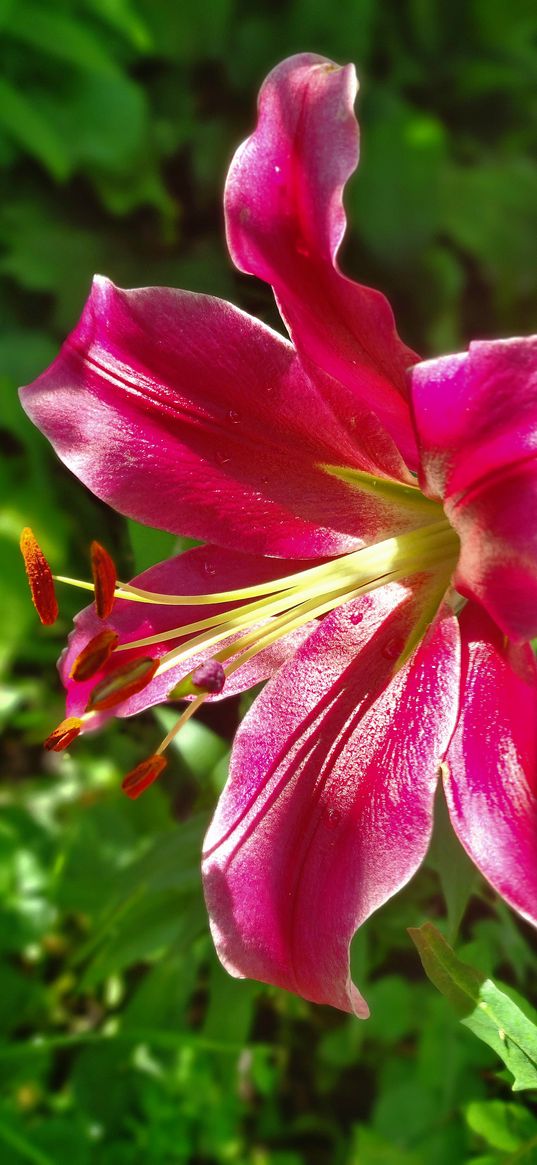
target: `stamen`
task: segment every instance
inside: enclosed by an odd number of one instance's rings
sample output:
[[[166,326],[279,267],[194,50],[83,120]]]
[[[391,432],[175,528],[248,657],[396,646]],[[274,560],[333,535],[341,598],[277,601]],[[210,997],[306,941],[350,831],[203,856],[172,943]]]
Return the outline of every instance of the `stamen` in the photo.
[[[119,636],[116,631],[106,627],[89,641],[76,658],[71,669],[70,678],[78,682],[86,681],[96,674],[108,660],[119,642]]]
[[[192,701],[185,709],[174,726],[166,736],[156,750],[156,755],[161,755],[175,738],[183,726],[202,705],[206,698],[205,692]]]
[[[285,626],[285,634],[297,627],[328,612],[338,605],[386,583],[438,564],[453,562],[459,542],[447,523],[439,523],[436,528],[429,527],[412,535],[402,535],[324,564],[324,576],[306,587],[299,587],[262,602],[234,609],[228,613],[227,622],[222,626],[221,617],[207,633],[198,635],[163,655],[160,660],[158,674],[162,674],[200,651],[210,648],[238,631],[253,625],[255,630],[215,656],[220,661],[239,652],[261,634],[259,622],[276,628]],[[177,634],[182,635],[187,628],[177,628]]]
[[[231,608],[227,611],[162,633],[153,640],[184,639],[183,643],[153,662],[156,676],[162,674],[222,640],[228,641],[213,657],[184,677],[167,695],[171,700],[201,693],[190,702],[155,752],[154,757],[160,757],[169,745],[210,694],[219,693],[230,675],[275,642],[348,602],[388,584],[425,571],[431,574],[431,593],[421,620],[403,652],[399,652],[395,667],[401,666],[423,634],[448,585],[458,551],[458,540],[449,524],[443,520],[330,561],[267,585],[262,599]],[[153,757],[133,774],[133,787],[141,791],[154,780]],[[164,596],[171,603],[198,605],[201,595]],[[211,595],[211,602],[237,602],[240,591]],[[242,595],[251,599],[260,593],[257,585],[243,590]],[[144,645],[145,640],[138,643],[120,644],[120,650]],[[192,632],[198,629],[204,633],[192,637]],[[125,697],[123,689],[113,700]],[[159,599],[147,591],[151,602]],[[121,583],[123,597],[130,597]],[[135,601],[144,601],[139,594]]]
[[[128,797],[132,799],[136,799],[156,780],[167,765],[166,759],[160,755],[154,754],[143,761],[127,774],[123,780],[121,787]]]
[[[27,527],[22,530],[20,538],[20,547],[30,588],[33,604],[43,625],[51,625],[55,622],[58,615],[58,604],[56,598],[52,573],[48,562],[31,529]]]
[[[97,711],[106,710],[127,699],[139,692],[149,684],[158,668],[158,660],[150,658],[138,658],[115,671],[98,684],[92,691],[88,704],[88,710]]]
[[[351,578],[366,577],[372,569],[376,569],[376,563],[388,564],[395,560],[400,563],[405,555],[410,562],[416,561],[426,545],[428,555],[435,546],[435,558],[441,553],[444,545],[459,544],[450,522],[443,518],[436,522],[431,522],[413,531],[398,535],[300,571],[292,575],[234,590],[197,594],[182,595],[149,591],[126,583],[116,582],[114,597],[130,601],[161,606],[198,606],[237,602],[262,596],[262,603],[272,595],[281,599],[285,594],[302,593],[304,586],[322,587],[324,579],[328,580],[343,573]],[[61,575],[53,575],[56,581],[89,591],[96,589],[93,583]],[[186,633],[193,628],[185,628],[178,631],[178,635]],[[171,630],[165,637],[171,638],[175,633]],[[134,645],[120,645],[121,650]]]
[[[44,748],[49,751],[59,752],[69,747],[72,742],[79,734],[82,728],[82,719],[75,717],[70,717],[61,721],[59,725],[53,730],[44,742]]]
[[[98,541],[92,541],[91,546],[91,566],[95,592],[95,604],[98,617],[102,619],[109,617],[113,608],[115,598],[117,575],[116,568],[113,560],[104,547]]]

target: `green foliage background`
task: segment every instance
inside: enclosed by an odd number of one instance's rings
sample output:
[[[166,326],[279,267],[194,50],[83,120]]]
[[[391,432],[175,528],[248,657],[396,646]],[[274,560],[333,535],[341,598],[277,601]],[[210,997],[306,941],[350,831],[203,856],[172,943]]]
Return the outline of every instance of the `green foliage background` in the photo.
[[[0,87],[1,498],[0,527],[2,772],[0,834],[0,1080],[0,1161],[41,1165],[210,1165],[229,1162],[263,1165],[494,1165],[537,1161],[535,1093],[512,1094],[494,1051],[472,1038],[425,979],[405,927],[443,918],[446,865],[459,876],[446,899],[453,938],[466,896],[469,873],[453,839],[441,834],[421,875],[365,927],[354,948],[356,974],[373,1010],[366,1025],[262,986],[230,980],[217,964],[209,939],[198,874],[200,839],[225,774],[230,740],[241,711],[237,701],[209,712],[180,736],[168,775],[142,802],[128,803],[118,792],[120,775],[151,749],[167,716],[159,712],[84,740],[68,756],[43,755],[39,743],[62,714],[62,698],[54,669],[77,599],[62,595],[62,619],[53,629],[39,629],[26,593],[16,545],[21,526],[31,524],[58,570],[86,574],[88,542],[95,536],[115,550],[125,575],[169,554],[173,538],[120,520],[79,488],[20,412],[15,389],[42,370],[79,314],[93,271],[101,270],[123,285],[164,283],[220,294],[277,324],[268,290],[232,271],[224,246],[220,193],[232,151],[253,125],[256,89],[270,67],[290,52],[310,50],[359,64],[363,164],[346,197],[352,227],[343,258],[347,271],[389,293],[405,339],[426,354],[452,350],[474,337],[507,335],[531,331],[537,299],[537,26],[534,0],[224,0],[1,0],[2,72]],[[460,956],[526,995],[535,990],[535,948],[531,935],[478,882],[456,943]]]

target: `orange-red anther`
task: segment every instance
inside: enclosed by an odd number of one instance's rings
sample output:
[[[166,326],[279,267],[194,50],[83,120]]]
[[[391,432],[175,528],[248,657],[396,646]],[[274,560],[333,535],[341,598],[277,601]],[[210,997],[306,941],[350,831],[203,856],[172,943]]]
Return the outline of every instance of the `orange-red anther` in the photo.
[[[32,600],[42,624],[47,625],[53,625],[58,615],[58,608],[51,569],[31,529],[27,527],[22,530],[20,538],[20,547],[30,588]]]
[[[50,751],[58,752],[66,749],[79,734],[82,727],[82,720],[77,717],[70,717],[63,720],[50,734],[44,742],[44,748]]]
[[[116,568],[113,560],[105,548],[98,541],[92,541],[91,546],[91,567],[95,591],[95,605],[97,614],[102,620],[110,616],[114,604],[117,575]]]
[[[159,665],[159,660],[144,657],[135,659],[122,667],[116,669],[96,686],[91,694],[87,710],[106,710],[127,699],[143,689],[152,679]]]
[[[159,776],[168,763],[162,755],[154,754],[143,761],[127,774],[122,782],[121,788],[130,799],[135,799],[141,795]]]
[[[86,681],[96,674],[105,664],[119,642],[119,636],[116,631],[106,627],[89,641],[76,658],[70,672],[70,678],[78,682]]]

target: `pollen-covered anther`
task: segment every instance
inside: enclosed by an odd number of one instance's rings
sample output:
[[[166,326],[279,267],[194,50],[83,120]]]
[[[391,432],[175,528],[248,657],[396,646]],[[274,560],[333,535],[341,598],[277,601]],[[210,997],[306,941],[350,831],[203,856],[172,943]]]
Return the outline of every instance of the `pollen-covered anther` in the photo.
[[[117,575],[115,564],[108,552],[99,542],[93,541],[90,548],[91,560],[91,567],[94,585],[96,611],[99,618],[104,619],[109,617],[114,606]]]
[[[20,547],[30,588],[33,604],[43,625],[51,625],[55,622],[58,615],[58,605],[55,593],[53,578],[49,564],[31,529],[27,527],[22,530],[20,538]]]
[[[116,631],[106,628],[91,639],[76,658],[71,669],[70,678],[78,682],[86,681],[96,674],[108,660],[119,641],[119,637]]]
[[[135,659],[122,667],[118,668],[93,688],[88,704],[88,711],[99,711],[111,708],[136,694],[148,685],[157,670],[159,661],[155,659],[143,657]]]
[[[121,787],[124,793],[132,799],[135,799],[143,793],[159,776],[166,766],[167,762],[164,756],[155,754],[145,759],[126,775],[122,782]]]
[[[82,728],[82,719],[75,717],[68,717],[60,722],[60,723],[50,734],[44,742],[44,748],[48,751],[60,752],[69,747],[69,746],[79,734]]]

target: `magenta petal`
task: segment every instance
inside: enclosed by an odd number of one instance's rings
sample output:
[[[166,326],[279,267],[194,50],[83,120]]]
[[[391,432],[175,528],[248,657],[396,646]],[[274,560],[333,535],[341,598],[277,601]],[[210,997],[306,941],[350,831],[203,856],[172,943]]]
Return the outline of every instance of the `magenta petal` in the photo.
[[[404,587],[392,585],[332,613],[261,693],[239,730],[233,750],[230,777],[205,841],[204,867],[205,889],[213,934],[220,958],[231,973],[273,983],[311,999],[367,1016],[367,1004],[350,981],[348,947],[356,927],[407,882],[421,862],[430,840],[433,802],[439,764],[453,730],[458,703],[458,638],[456,621],[449,614],[438,620],[416,652],[390,683],[394,663],[421,604]]]
[[[527,639],[537,634],[537,524],[533,517],[537,511],[537,337],[504,341],[473,343],[467,353],[426,362],[413,369],[412,380],[414,410],[422,457],[422,485],[429,495],[443,497],[446,513],[461,538],[461,553],[455,581],[462,593],[478,600],[511,638]]]
[[[446,759],[445,789],[452,822],[462,844],[483,875],[509,904],[531,922],[537,925],[537,670],[535,658],[529,646],[505,646],[504,638],[485,613],[470,604],[461,615],[462,659],[461,713]]]
[[[393,530],[395,511],[371,497],[362,497],[321,470],[320,463],[344,464],[395,477],[400,476],[400,457],[378,422],[364,409],[354,410],[354,424],[337,399],[338,415],[330,402],[338,386],[327,382],[323,395],[305,374],[290,343],[226,302],[204,296],[162,288],[122,291],[105,279],[97,278],[80,322],[52,366],[21,394],[24,407],[70,469],[101,498],[120,511],[150,525],[255,553],[300,557],[340,553]]]
[[[358,400],[372,407],[410,464],[415,462],[415,440],[410,420],[405,371],[417,358],[398,338],[390,305],[380,293],[355,283],[341,274],[335,260],[346,226],[342,197],[344,185],[358,164],[358,128],[353,109],[357,86],[353,65],[341,68],[314,54],[302,54],[286,60],[272,71],[260,91],[258,124],[254,133],[238,150],[229,170],[225,198],[228,245],[234,262],[242,270],[271,283],[294,342],[303,359],[322,368],[348,388],[349,411]]]
[[[156,565],[132,580],[134,585],[167,594],[199,594],[253,585],[281,577],[308,564],[252,556],[209,546],[196,548]],[[81,715],[86,707],[92,689],[116,667],[138,656],[158,658],[181,642],[180,637],[127,652],[115,653],[104,668],[86,682],[76,682],[69,678],[74,661],[83,648],[104,627],[92,604],[78,614],[66,649],[60,661],[60,672],[67,691],[67,715]],[[157,634],[228,609],[226,605],[181,607],[153,605],[117,600],[105,626],[117,631],[122,643]],[[219,647],[226,646],[231,639],[213,648],[204,650],[165,673],[157,676],[140,692],[114,707],[110,712],[96,716],[89,726],[98,727],[110,716],[130,716],[165,700],[168,693],[181,678],[213,656]],[[252,659],[231,675],[222,692],[221,697],[234,695],[268,678],[281,666],[311,632],[310,624],[283,638]]]

